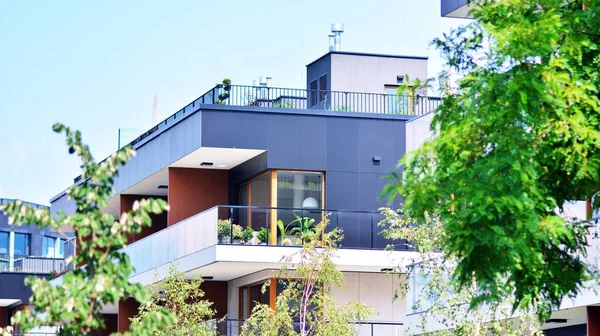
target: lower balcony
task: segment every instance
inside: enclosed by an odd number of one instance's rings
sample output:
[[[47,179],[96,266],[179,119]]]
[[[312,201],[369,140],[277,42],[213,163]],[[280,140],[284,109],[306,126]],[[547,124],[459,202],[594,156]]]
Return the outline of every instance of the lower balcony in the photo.
[[[283,257],[292,253],[301,246],[302,242],[300,238],[302,230],[312,230],[319,223],[327,218],[329,222],[325,229],[341,228],[343,237],[339,243],[339,255],[348,263],[346,271],[377,271],[397,265],[398,257],[394,263],[392,254],[398,256],[414,258],[411,245],[406,242],[398,242],[391,248],[391,242],[381,235],[382,228],[377,225],[384,218],[380,213],[369,211],[351,211],[298,208],[278,208],[251,206],[216,206],[128,245],[124,250],[131,259],[137,276],[175,261],[186,265],[180,267],[183,272],[207,266],[201,273],[226,280],[264,269],[277,267]],[[240,275],[228,268],[215,267],[220,262],[252,263],[257,268],[252,270],[246,268]]]
[[[8,254],[0,254],[0,273],[5,272],[41,274],[60,273],[67,270],[67,265],[64,258],[51,258],[40,256],[11,256]]]

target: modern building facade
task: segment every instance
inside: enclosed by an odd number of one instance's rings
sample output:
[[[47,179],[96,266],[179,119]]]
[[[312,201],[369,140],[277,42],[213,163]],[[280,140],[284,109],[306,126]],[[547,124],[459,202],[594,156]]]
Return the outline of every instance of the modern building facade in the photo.
[[[378,312],[367,325],[359,326],[362,335],[400,335],[407,303],[393,298],[400,283],[400,278],[386,275],[386,271],[400,263],[407,263],[416,256],[407,243],[398,242],[393,252],[384,250],[390,242],[381,236],[379,207],[385,204],[378,197],[385,183],[383,179],[396,165],[408,148],[413,148],[428,131],[428,123],[410,123],[431,111],[441,102],[439,98],[429,97],[413,90],[397,91],[405,79],[427,79],[427,58],[331,51],[307,66],[307,89],[273,88],[263,79],[259,85],[215,87],[132,142],[137,155],[121,169],[115,183],[115,191],[105,211],[118,218],[121,213],[130,209],[135,200],[148,197],[161,197],[170,204],[170,212],[154,218],[152,227],[131,240],[125,251],[130,257],[136,272],[131,280],[146,284],[156,281],[156,271],[163,275],[173,261],[188,276],[203,275],[206,298],[214,303],[218,318],[227,316],[229,322],[221,332],[234,335],[257,301],[272,304],[277,293],[277,285],[266,295],[259,292],[266,280],[276,282],[274,272],[284,265],[281,259],[299,249],[290,233],[297,217],[321,220],[328,215],[331,227],[340,227],[345,235],[336,262],[345,275],[345,286],[335,290],[338,301],[356,300],[371,304]],[[111,331],[125,331],[137,307],[134,301],[126,300],[115,306],[104,308]],[[74,206],[63,191],[51,200],[51,211],[74,212]],[[245,242],[219,228],[235,225],[255,231],[253,240]],[[278,223],[288,228],[283,233]]]
[[[24,284],[24,279],[30,275],[48,276],[53,273],[59,273],[66,270],[65,255],[65,248],[69,243],[69,238],[62,235],[48,228],[43,229],[28,225],[19,226],[15,225],[9,225],[7,216],[0,212],[0,328],[9,325],[11,316],[17,311],[28,305],[32,290]],[[49,207],[37,204],[27,203],[36,208],[47,208]],[[0,199],[0,204],[11,202],[13,199]],[[67,247],[67,254],[72,250]]]

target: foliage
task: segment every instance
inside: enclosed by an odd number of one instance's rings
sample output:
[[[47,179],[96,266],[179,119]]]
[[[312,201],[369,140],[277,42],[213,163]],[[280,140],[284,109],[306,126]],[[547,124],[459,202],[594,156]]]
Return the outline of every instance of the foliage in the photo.
[[[316,234],[315,219],[307,217],[301,217],[294,213],[295,219],[294,221],[290,222],[289,226],[296,224],[298,224],[298,226],[291,229],[290,234],[295,235],[297,239],[301,244],[303,239],[311,239]]]
[[[292,241],[287,237],[289,227],[291,223],[286,226],[283,222],[284,221],[277,219],[277,224],[278,232],[280,239],[279,245],[291,245]]]
[[[237,224],[233,224],[232,229],[232,235],[233,239],[242,239],[242,238],[244,231],[243,227],[241,225]]]
[[[341,238],[340,229],[335,229],[330,232],[305,239],[305,243],[299,252],[285,257],[283,262],[292,264],[293,273],[287,267],[282,268],[276,278],[295,280],[283,281],[285,288],[277,297],[274,310],[268,304],[258,304],[253,310],[243,327],[243,335],[258,336],[299,335],[306,336],[329,335],[357,335],[357,331],[351,322],[365,322],[375,311],[367,305],[357,302],[348,302],[341,306],[332,298],[332,290],[334,286],[341,287],[343,280],[343,273],[337,269],[333,260],[336,254],[336,245]],[[319,224],[318,228],[321,232],[326,224]],[[267,290],[268,282],[263,287],[263,291]]]
[[[219,94],[217,104],[225,104],[228,99],[230,96],[230,92],[232,87],[231,84],[231,80],[228,78],[224,78],[222,82],[223,83],[220,83],[216,84],[216,88],[222,89]]]
[[[217,227],[218,237],[230,237],[231,235],[232,227],[231,223],[231,219],[221,220],[220,218],[217,222]]]
[[[404,197],[404,212],[421,224],[427,212],[438,216],[446,234],[442,247],[447,256],[457,262],[452,274],[459,285],[468,288],[477,284],[481,294],[472,300],[471,305],[499,302],[508,297],[514,298],[513,309],[535,307],[541,320],[560,304],[563,297],[577,295],[591,274],[585,263],[586,231],[584,224],[562,217],[562,206],[566,201],[587,199],[600,189],[600,127],[598,91],[600,83],[600,25],[592,24],[599,21],[600,0],[588,0],[584,11],[583,0],[473,0],[471,14],[475,20],[434,41],[452,71],[459,71],[462,77],[456,90],[450,90],[435,114],[431,128],[438,135],[402,159],[404,177],[395,172],[383,192],[392,200],[399,195]],[[593,209],[598,209],[600,198],[596,198]]]
[[[295,107],[293,103],[289,102],[280,101],[276,101],[275,103],[274,101],[271,107],[275,108],[279,108],[294,109]]]
[[[261,242],[265,243],[268,242],[269,238],[269,232],[267,228],[263,227],[258,231],[257,239],[258,238]]]
[[[204,299],[204,293],[201,287],[203,281],[201,277],[190,279],[185,278],[183,273],[179,272],[176,264],[172,264],[164,279],[146,287],[146,291],[151,295],[151,299],[141,305],[138,313],[135,317],[131,319],[132,324],[140,323],[148,314],[153,314],[165,308],[173,314],[177,318],[177,322],[166,328],[156,328],[151,330],[153,336],[182,336],[193,335],[201,336],[216,335],[215,331],[213,326],[207,322],[216,313],[212,307],[212,303]],[[155,273],[155,280],[159,278],[159,273]]]
[[[31,224],[43,228],[48,228],[61,232],[66,228],[77,233],[77,255],[66,260],[71,265],[84,265],[62,275],[62,284],[51,284],[47,278],[30,277],[26,279],[26,284],[32,288],[33,295],[30,301],[33,309],[19,311],[12,320],[13,325],[19,324],[23,332],[39,326],[63,326],[60,335],[86,335],[95,330],[104,329],[104,324],[101,312],[104,305],[118,303],[120,299],[133,298],[140,303],[148,300],[148,296],[140,284],[132,284],[127,280],[134,272],[129,258],[119,250],[126,245],[128,236],[140,233],[143,227],[151,225],[150,214],[157,214],[169,208],[165,201],[158,199],[148,199],[135,202],[131,211],[122,214],[118,221],[100,209],[107,206],[107,200],[112,196],[114,179],[118,173],[117,169],[136,153],[129,147],[123,148],[101,163],[97,163],[93,158],[87,145],[83,144],[80,132],[58,124],[53,126],[54,132],[65,133],[70,155],[76,153],[82,160],[82,182],[67,189],[66,194],[76,205],[76,213],[68,215],[61,211],[54,215],[47,209],[38,209],[25,205],[20,200],[4,205],[0,208],[9,216],[9,222],[14,225]],[[174,316],[163,309],[158,309],[143,318],[124,335],[153,335],[148,330],[159,328],[165,328],[174,321]]]
[[[241,237],[242,242],[249,242],[251,239],[252,241],[254,231],[249,227],[245,227],[247,228],[243,230]]]
[[[449,336],[458,335],[481,336],[496,335],[519,336],[523,335],[538,336],[543,335],[535,315],[522,313],[518,320],[508,321],[516,317],[511,316],[510,304],[512,300],[508,297],[495,304],[470,308],[464,304],[472,301],[480,290],[475,282],[471,287],[459,287],[449,276],[454,270],[455,260],[442,257],[441,250],[447,237],[443,225],[437,216],[425,215],[425,220],[418,225],[412,220],[399,212],[388,208],[381,208],[381,212],[385,219],[378,225],[387,227],[382,231],[385,237],[394,240],[408,240],[412,242],[419,257],[405,269],[397,269],[398,273],[406,274],[397,294],[409,300],[413,297],[419,298],[411,305],[412,312],[422,312],[416,322],[406,326],[405,332],[410,335],[426,333],[433,336]],[[442,330],[431,332],[431,327],[437,325],[444,326]],[[407,295],[410,291],[412,295]]]

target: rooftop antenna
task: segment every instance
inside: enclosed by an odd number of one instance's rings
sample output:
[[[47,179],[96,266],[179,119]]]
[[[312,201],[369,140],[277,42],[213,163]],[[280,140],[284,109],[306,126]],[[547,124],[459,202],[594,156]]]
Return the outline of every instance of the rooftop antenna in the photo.
[[[341,35],[344,31],[344,25],[341,23],[335,23],[331,25],[331,32],[333,33],[334,37],[333,36],[334,42],[333,51],[341,51]]]
[[[159,108],[159,96],[157,95],[155,95],[153,99],[152,118],[152,127],[153,127],[158,124],[158,120],[159,114],[158,110]]]

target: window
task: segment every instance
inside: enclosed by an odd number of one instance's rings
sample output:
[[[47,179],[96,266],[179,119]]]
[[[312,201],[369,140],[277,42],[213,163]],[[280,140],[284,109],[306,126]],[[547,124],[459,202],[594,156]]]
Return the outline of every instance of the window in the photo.
[[[313,80],[310,84],[310,101],[309,106],[311,107],[315,106],[318,102],[317,100],[318,94],[318,84],[317,80]]]
[[[53,258],[60,258],[64,257],[64,242],[59,238],[44,236],[43,241],[42,252],[44,257]]]
[[[9,252],[9,233],[7,232],[0,232],[0,254],[8,254]]]
[[[328,85],[328,77],[326,73],[319,78],[319,102],[321,102],[325,101],[327,97]]]
[[[30,253],[30,235],[28,234],[16,233],[14,235],[14,254],[17,255],[29,255]]]
[[[323,198],[322,200],[323,190],[323,178],[322,173],[285,171],[277,171],[277,208],[284,208],[305,209],[307,210],[278,210],[277,217],[285,223],[291,223],[298,217],[306,217],[314,219],[316,223],[321,222],[322,218]]]

